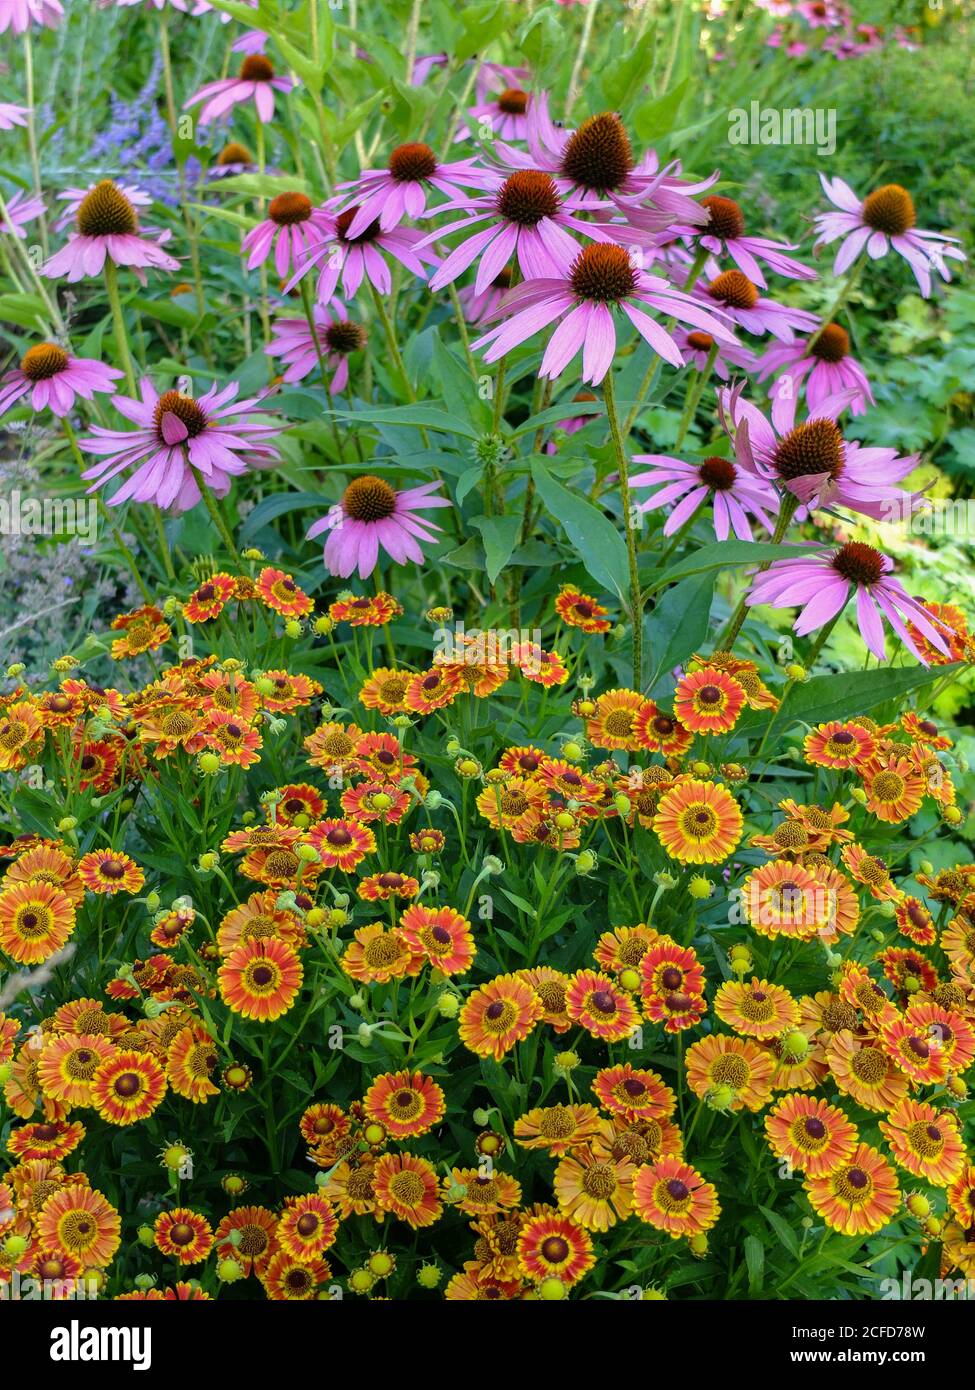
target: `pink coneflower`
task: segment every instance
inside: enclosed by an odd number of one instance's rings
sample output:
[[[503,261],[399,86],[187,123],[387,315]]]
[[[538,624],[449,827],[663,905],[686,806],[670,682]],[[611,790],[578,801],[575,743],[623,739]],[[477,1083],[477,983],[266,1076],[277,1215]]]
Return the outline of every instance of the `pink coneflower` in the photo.
[[[440,486],[439,482],[427,483],[399,492],[383,479],[370,475],[355,478],[346,488],[340,501],[307,531],[307,539],[313,539],[326,531],[330,531],[323,553],[324,566],[335,576],[346,578],[357,569],[363,580],[375,569],[381,547],[398,564],[424,562],[420,542],[433,542],[441,528],[418,513],[431,508],[450,506],[450,499],[430,495]]]
[[[744,215],[740,205],[734,200],[723,196],[711,195],[701,199],[701,206],[707,210],[708,222],[699,232],[698,244],[716,256],[727,256],[757,287],[766,288],[766,282],[759,261],[763,261],[771,270],[787,278],[809,280],[816,278],[816,272],[784,252],[796,249],[792,244],[779,243],[766,238],[746,235]],[[630,219],[638,226],[640,214],[636,210]],[[693,236],[698,230],[690,227],[682,230]]]
[[[0,131],[9,130],[16,126],[26,127],[31,108],[22,106],[12,103],[0,103]]]
[[[70,234],[67,245],[49,259],[42,268],[42,273],[51,278],[65,276],[69,283],[101,273],[107,257],[116,265],[134,267],[141,283],[145,283],[144,268],[151,267],[166,270],[176,270],[179,263],[160,248],[169,238],[169,232],[140,228],[136,209],[119,187],[109,180],[103,180],[85,195],[77,210],[77,231]]]
[[[30,393],[30,404],[36,412],[48,406],[57,417],[65,417],[73,407],[76,395],[90,401],[96,392],[110,393],[114,391],[114,382],[123,377],[123,372],[93,359],[75,358],[57,344],[46,342],[33,346],[25,352],[19,363],[0,378],[0,417],[22,398]]]
[[[425,213],[428,189],[435,189],[452,199],[462,199],[465,187],[488,188],[497,182],[496,176],[479,167],[475,158],[441,164],[431,147],[421,142],[402,144],[391,152],[386,170],[364,170],[357,179],[339,185],[339,192],[348,194],[338,206],[340,211],[357,209],[348,231],[352,237],[359,236],[377,219],[382,232],[393,230],[406,216],[416,219]]]
[[[343,297],[352,299],[365,278],[381,294],[389,294],[392,283],[389,267],[380,252],[386,252],[423,280],[427,276],[425,265],[437,264],[437,257],[420,246],[422,238],[419,230],[399,227],[387,232],[382,232],[377,219],[358,236],[350,236],[349,229],[357,212],[354,207],[340,213],[322,208],[328,219],[323,239],[307,251],[294,275],[285,287],[286,294],[311,270],[320,268],[316,295],[320,303],[327,303],[334,295],[341,279]]]
[[[638,270],[625,247],[597,242],[584,248],[558,278],[532,279],[508,293],[499,311],[510,315],[504,322],[481,337],[473,346],[487,349],[484,360],[493,362],[539,331],[560,319],[545,350],[539,372],[540,376],[558,377],[579,350],[583,349],[582,380],[591,384],[601,382],[612,364],[617,342],[612,308],[620,310],[655,352],[675,367],[684,363],[673,337],[639,306],[648,306],[660,314],[697,327],[726,343],[735,339],[721,321],[667,281]]]
[[[781,399],[780,425],[772,424],[758,408],[741,398],[742,387],[718,389],[720,420],[734,443],[736,461],[778,487],[791,493],[810,509],[838,505],[879,520],[912,505],[915,497],[893,485],[917,467],[918,456],[898,457],[895,448],[865,448],[853,441],[845,440],[836,420],[849,403],[850,392],[821,400],[802,423],[795,424],[796,400]]]
[[[323,209],[314,207],[306,194],[299,192],[285,192],[274,197],[268,205],[266,218],[245,235],[242,242],[242,250],[247,256],[247,267],[252,270],[265,262],[273,252],[275,269],[282,280],[291,271],[297,270],[308,253],[329,231],[331,224],[330,216]]]
[[[332,373],[329,388],[331,395],[344,391],[348,383],[350,354],[363,348],[366,342],[366,331],[358,324],[344,317],[334,317],[325,307],[316,304],[312,313],[319,347],[317,351],[309,322],[303,318],[278,319],[273,325],[271,342],[264,349],[268,355],[280,359],[288,365],[283,377],[284,383],[293,384],[302,380],[317,368],[319,351],[328,370]]]
[[[924,298],[931,294],[931,269],[935,269],[944,281],[951,281],[951,275],[944,259],[965,261],[966,257],[957,244],[957,238],[917,229],[914,204],[910,193],[900,185],[890,184],[878,188],[861,201],[847,183],[838,177],[831,180],[820,174],[821,183],[826,196],[841,211],[818,214],[815,219],[818,236],[815,246],[830,244],[842,237],[843,241],[834,261],[833,273],[838,276],[853,263],[864,249],[872,259],[881,259],[891,248],[909,262]]]
[[[759,336],[768,332],[781,341],[789,343],[794,342],[795,330],[810,332],[817,326],[816,316],[807,311],[783,304],[771,298],[760,295],[756,284],[739,269],[731,269],[712,274],[706,266],[694,289],[695,299],[718,307],[736,324],[747,332]]]
[[[841,0],[803,0],[795,6],[796,12],[813,28],[829,28],[848,27],[852,17],[849,6]]]
[[[0,221],[0,233],[14,235],[23,241],[27,235],[25,228],[27,224],[43,214],[45,207],[43,199],[17,191],[6,203],[6,218]]]
[[[709,356],[717,341],[708,333],[696,329],[689,330],[678,327],[673,332],[674,341],[686,363],[701,371],[706,369]],[[721,381],[728,381],[732,367],[748,371],[755,365],[755,354],[743,344],[717,343],[718,351],[712,364],[712,371]]]
[[[205,125],[228,112],[236,105],[253,101],[259,118],[265,124],[272,120],[275,112],[275,92],[288,93],[295,86],[291,78],[276,76],[273,65],[263,54],[251,52],[244,57],[238,77],[221,79],[206,85],[184,103],[184,110],[203,102],[198,118],[199,124]]]
[[[57,194],[57,199],[65,204],[61,214],[55,224],[55,230],[62,230],[74,221],[81,206],[85,199],[97,186],[97,180],[84,187],[71,187]],[[115,188],[136,208],[148,208],[153,201],[151,195],[137,185],[117,183]]]
[[[281,427],[248,419],[262,403],[263,396],[236,401],[238,386],[234,381],[221,390],[214,386],[199,400],[173,389],[159,395],[148,378],[141,380],[141,400],[116,395],[113,402],[119,412],[138,426],[134,431],[117,431],[94,426],[91,434],[80,441],[83,451],[106,458],[83,473],[84,479],[95,479],[88,491],[93,492],[132,466],[136,469],[108,501],[111,506],[132,499],[183,512],[195,505],[201,498],[198,476],[219,497],[229,490],[231,477],[246,473],[248,465],[267,467],[279,460],[278,451],[266,442],[278,434]]]
[[[749,516],[754,516],[769,533],[774,532],[774,521],[767,513],[766,508],[775,516],[779,505],[774,489],[761,478],[723,457],[711,456],[695,463],[668,456],[646,454],[633,456],[633,463],[653,465],[648,469],[631,477],[631,488],[660,485],[659,490],[639,505],[639,511],[645,512],[676,503],[663,528],[664,534],[670,536],[688,521],[706,501],[711,500],[715,535],[718,540],[726,540],[731,529],[740,540],[751,541],[753,537]]]
[[[445,53],[434,53],[436,54],[420,55],[415,59],[411,79],[411,86],[423,86],[431,73],[444,67],[449,63],[449,55]]]
[[[755,577],[745,603],[750,607],[765,603],[776,608],[800,607],[801,611],[792,629],[801,636],[821,628],[842,612],[855,590],[859,631],[868,649],[880,660],[885,660],[884,617],[918,661],[928,664],[910,636],[902,614],[945,656],[949,649],[924,606],[908,594],[898,580],[892,577],[892,559],[863,542],[849,542],[838,549],[776,562]]]
[[[505,141],[526,141],[528,133],[527,113],[531,98],[524,85],[531,77],[528,69],[485,63],[479,66],[476,82],[475,103],[465,111],[465,121],[455,137],[458,141],[476,137],[485,126],[493,136]]]
[[[616,113],[606,112],[589,118],[574,132],[557,125],[550,116],[546,94],[542,93],[530,105],[527,124],[527,153],[499,140],[494,147],[493,156],[510,169],[535,168],[552,174],[561,192],[570,194],[587,209],[614,207],[627,213],[639,204],[643,226],[659,230],[678,220],[696,225],[706,222],[707,214],[691,196],[712,186],[718,174],[694,185],[681,180],[678,160],[661,168],[655,151],[649,151],[640,162],[635,161],[629,136]],[[657,211],[656,219],[651,217],[651,208]]]
[[[10,29],[14,34],[24,34],[32,23],[49,28],[56,28],[64,14],[63,6],[60,0],[0,0],[0,34]]]
[[[193,11],[193,15],[201,15],[208,12],[212,12],[214,7],[208,0],[196,0],[195,7]],[[232,17],[227,12],[220,12],[220,20],[222,24],[230,23]],[[252,8],[257,8],[260,0],[243,0],[243,3],[247,4]]]
[[[459,291],[458,298],[468,323],[476,323],[490,319],[503,300],[504,296],[511,287],[513,279],[513,268],[506,265],[482,292],[478,292],[472,283]]]
[[[190,12],[190,3],[195,1],[197,8],[192,12],[201,14],[211,7],[204,2],[203,8],[200,7],[200,0],[114,0],[115,5],[120,8],[130,7],[141,4],[144,8],[153,8],[159,12],[168,6],[185,13]]]
[[[805,395],[808,409],[813,412],[828,397],[850,391],[849,408],[854,416],[863,414],[874,399],[868,380],[861,366],[850,354],[849,336],[843,326],[831,322],[809,340],[785,344],[775,344],[759,359],[757,376],[760,381],[773,374],[776,378],[768,392],[772,401],[772,419],[777,428],[787,428],[786,421],[794,418],[795,402],[805,381]],[[787,401],[793,401],[790,415]]]
[[[430,281],[431,290],[438,290],[450,284],[480,256],[474,287],[476,293],[483,293],[514,256],[526,280],[557,276],[580,250],[570,231],[601,241],[613,240],[610,232],[596,223],[587,222],[574,215],[571,205],[564,203],[550,174],[525,168],[504,179],[496,176],[497,185],[493,192],[437,207],[436,213],[463,207],[467,215],[426,236],[420,246],[425,246],[462,229],[487,221],[489,225],[473,233],[448,254]]]

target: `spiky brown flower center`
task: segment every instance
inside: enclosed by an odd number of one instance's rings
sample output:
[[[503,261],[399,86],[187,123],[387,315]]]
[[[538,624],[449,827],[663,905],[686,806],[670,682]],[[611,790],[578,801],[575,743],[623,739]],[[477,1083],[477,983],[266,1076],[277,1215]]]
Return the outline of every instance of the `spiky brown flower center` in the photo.
[[[692,350],[706,353],[710,351],[714,345],[714,340],[711,334],[695,330],[687,334],[686,343]]]
[[[749,278],[736,268],[718,274],[707,288],[712,298],[728,307],[744,310],[752,309],[759,299],[758,289]]]
[[[833,559],[832,566],[842,577],[852,583],[868,585],[879,581],[884,572],[883,555],[872,547],[862,542],[849,542],[840,549]]]
[[[500,94],[497,100],[498,109],[505,114],[519,115],[524,114],[527,108],[529,98],[528,93],[519,88],[508,88]]]
[[[703,483],[714,491],[723,491],[730,490],[734,485],[737,474],[736,466],[729,460],[718,456],[709,456],[699,466],[699,475]]]
[[[376,239],[381,230],[378,218],[370,223],[364,230],[353,236],[348,235],[348,230],[359,209],[357,204],[336,216],[336,232],[339,240],[354,245],[370,242]]]
[[[279,226],[289,226],[301,223],[309,219],[312,213],[312,202],[306,195],[300,192],[285,192],[273,198],[268,207],[268,217]]]
[[[47,342],[31,347],[22,357],[20,367],[24,375],[31,381],[47,380],[62,372],[68,366],[68,354],[56,344]]]
[[[838,363],[849,354],[850,346],[849,336],[843,327],[835,323],[831,322],[826,324],[810,350],[811,355],[824,362],[831,363]]]
[[[553,218],[559,209],[559,198],[555,183],[548,174],[538,170],[520,170],[509,176],[496,195],[496,207],[500,216],[519,225],[533,227],[546,218]]]
[[[844,445],[842,435],[836,424],[828,419],[817,419],[799,424],[780,440],[776,447],[773,458],[774,467],[781,478],[788,481],[808,476],[827,475],[832,481],[838,477],[844,466]]]
[[[569,138],[562,157],[561,172],[575,184],[583,188],[601,193],[614,191],[622,187],[630,173],[634,163],[630,140],[618,116],[608,112],[587,119]]]
[[[709,219],[704,231],[708,234],[724,240],[736,240],[744,234],[745,224],[743,213],[739,203],[729,198],[717,195],[713,195],[702,199],[702,206],[708,211]]]
[[[437,159],[432,149],[427,144],[420,142],[402,144],[392,152],[388,162],[389,172],[395,181],[400,182],[421,181],[431,178],[437,169]]]
[[[175,390],[169,390],[160,397],[154,410],[153,420],[157,434],[161,435],[163,418],[167,414],[175,415],[185,426],[190,438],[195,438],[207,428],[207,417],[196,400]]]
[[[245,56],[240,69],[240,79],[244,81],[268,82],[273,79],[275,74],[273,66],[267,58],[259,54],[254,54]]]
[[[629,254],[623,247],[610,244],[594,243],[584,248],[574,263],[569,276],[574,293],[580,298],[603,303],[620,302],[633,292],[637,283],[637,275]]]
[[[226,145],[217,158],[216,163],[218,167],[253,164],[254,159],[250,150],[239,142],[231,141]]]
[[[103,180],[88,192],[78,208],[77,217],[78,230],[82,235],[92,237],[117,235],[134,235],[138,229],[138,219],[134,208],[128,199],[111,180]]]
[[[913,200],[909,192],[900,185],[890,184],[877,189],[864,200],[862,212],[864,222],[873,229],[889,236],[902,236],[915,225],[916,217]]]
[[[344,356],[362,348],[366,341],[366,333],[360,325],[348,320],[340,320],[332,323],[324,330],[323,337],[326,345],[330,351]]]
[[[342,498],[342,506],[345,514],[353,520],[368,523],[381,521],[393,515],[396,509],[396,494],[393,488],[383,480],[372,475],[364,475],[354,480],[347,487]]]

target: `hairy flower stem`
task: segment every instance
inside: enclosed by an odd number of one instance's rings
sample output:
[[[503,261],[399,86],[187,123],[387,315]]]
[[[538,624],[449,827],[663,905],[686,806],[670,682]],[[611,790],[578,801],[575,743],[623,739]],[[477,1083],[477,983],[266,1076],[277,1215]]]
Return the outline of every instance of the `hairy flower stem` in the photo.
[[[716,644],[715,651],[731,651],[747,615],[747,591],[742,597],[723,635]],[[774,545],[781,544],[800,500],[791,493],[785,492],[775,530],[770,543]],[[772,561],[768,559],[758,567],[757,573],[762,573],[769,569]]]
[[[216,498],[208,484],[198,472],[196,478],[204,503],[230,557],[239,565],[240,560],[235,543],[220,509]]]
[[[127,387],[131,396],[137,396],[137,388],[135,372],[127,335],[119,291],[117,269],[110,257],[106,255],[104,270],[105,281],[113,322],[117,358],[125,374]]]
[[[591,38],[595,16],[598,6],[598,0],[590,0],[585,12],[582,32],[568,87],[563,120],[568,123],[579,92],[583,67]]]
[[[42,197],[42,185],[38,145],[36,132],[35,93],[31,24],[29,23],[24,33],[24,50],[26,93],[26,104],[29,109],[27,120],[27,129],[28,141],[35,193]],[[46,212],[42,212],[40,219],[41,242],[45,257],[48,253],[48,238]]]
[[[653,387],[663,364],[663,359],[658,355],[654,355],[641,384],[635,401],[625,420],[622,433],[625,440],[629,435],[636,419]],[[696,282],[710,253],[705,249],[699,247],[682,288],[685,293],[689,293]],[[668,333],[672,332],[676,324],[676,318],[670,318],[664,326]]]
[[[643,602],[640,588],[635,533],[626,451],[618,417],[611,369],[603,379],[603,390],[608,421],[616,455],[620,484],[620,493],[623,509],[630,582],[630,611],[633,627],[632,650],[633,678],[633,690],[642,691],[642,648]]]
[[[704,368],[697,372],[689,382],[685,400],[685,404],[675,444],[675,450],[679,450],[692,423],[705,388],[710,378],[713,366],[718,354],[718,345],[715,341],[711,346]]]
[[[304,311],[311,335],[318,362],[323,388],[326,394],[326,400],[330,402],[329,386],[325,358],[322,350],[317,327],[314,317],[314,308],[311,297],[311,291],[306,276],[299,282]],[[329,408],[329,414],[332,431],[340,463],[345,466],[346,461],[343,443],[334,412]]]
[[[836,316],[847,300],[861,277],[867,258],[864,251],[851,269],[834,301],[825,315],[820,325],[807,341],[805,348],[807,356],[812,352],[828,325],[834,321]]]

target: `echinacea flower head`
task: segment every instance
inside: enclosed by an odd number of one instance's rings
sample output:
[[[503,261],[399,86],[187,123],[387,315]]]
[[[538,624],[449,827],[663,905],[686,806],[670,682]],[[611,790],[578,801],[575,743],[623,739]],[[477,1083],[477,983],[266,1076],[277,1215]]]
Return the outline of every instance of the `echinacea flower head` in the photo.
[[[331,208],[323,209],[321,236],[299,257],[299,265],[285,287],[287,293],[309,272],[318,268],[317,299],[320,304],[329,304],[340,284],[346,300],[353,299],[365,279],[378,294],[389,294],[392,287],[391,271],[381,251],[387,254],[421,279],[426,279],[428,266],[437,264],[437,256],[424,245],[425,239],[419,230],[398,226],[386,231],[381,228],[378,219],[374,219],[363,231],[353,234],[351,228],[358,212],[355,206],[338,213]]]
[[[327,232],[329,225],[328,214],[321,209],[316,209],[306,194],[298,190],[277,194],[268,205],[266,218],[244,236],[241,245],[242,252],[247,258],[247,269],[253,269],[263,264],[273,255],[275,272],[282,280],[296,269],[311,247]]]
[[[172,271],[178,268],[178,261],[161,249],[170,236],[168,232],[141,228],[136,208],[119,186],[110,180],[102,180],[88,192],[78,207],[76,215],[76,230],[69,235],[68,244],[45,262],[41,272],[52,280],[63,276],[70,283],[101,274],[107,258],[116,265],[134,268],[141,282],[145,283],[144,269],[149,268]]]
[[[581,250],[572,262],[563,262],[560,276],[532,279],[510,291],[496,313],[507,317],[471,345],[476,349],[486,348],[485,361],[493,362],[558,320],[542,358],[539,376],[556,378],[582,350],[582,380],[592,384],[601,382],[612,365],[617,346],[614,310],[624,315],[656,354],[672,365],[683,366],[683,359],[671,334],[646,312],[646,308],[707,332],[724,343],[736,341],[726,324],[694,299],[675,288],[668,280],[639,270],[625,247],[609,242],[595,242]]]
[[[840,210],[816,216],[817,245],[827,245],[843,238],[833,265],[833,275],[840,275],[853,264],[864,250],[871,259],[879,260],[892,249],[909,263],[924,297],[931,294],[931,270],[936,271],[945,282],[952,278],[946,260],[965,261],[966,257],[959,247],[956,238],[917,228],[914,200],[908,190],[897,184],[882,185],[862,199],[839,177],[829,179],[819,174],[825,196]]]
[[[855,416],[863,414],[874,399],[870,385],[863,368],[850,354],[849,334],[841,325],[830,321],[805,340],[774,344],[758,361],[757,379],[762,380],[773,374],[775,378],[769,390],[772,406],[772,420],[776,428],[787,430],[790,426],[787,421],[794,420],[794,407],[788,404],[800,397],[804,388],[808,413],[812,415],[823,402],[833,396],[848,395],[850,413]]]
[[[64,16],[64,11],[61,0],[0,0],[0,34],[9,30],[14,34],[24,34],[32,24],[52,29],[56,28]]]
[[[547,93],[541,92],[531,101],[527,114],[527,152],[497,140],[492,151],[496,160],[511,168],[535,168],[553,174],[561,191],[569,193],[588,210],[615,209],[628,215],[638,207],[642,226],[652,230],[664,228],[675,222],[703,223],[708,215],[692,196],[710,186],[718,175],[693,185],[681,179],[678,160],[661,168],[656,153],[650,149],[642,159],[636,160],[628,132],[616,112],[604,111],[588,118],[572,132],[555,123],[550,113]]]
[[[0,216],[0,234],[13,235],[22,240],[27,238],[26,225],[45,213],[45,205],[42,197],[26,194],[19,190],[5,201],[6,217]]]
[[[390,154],[386,169],[363,171],[356,179],[338,185],[338,192],[345,195],[339,212],[355,207],[355,215],[348,227],[350,237],[358,237],[377,219],[381,231],[391,231],[406,217],[417,219],[425,213],[428,193],[433,189],[451,198],[461,196],[465,187],[484,188],[496,183],[496,176],[479,165],[475,158],[442,163],[431,147],[423,142],[409,142],[396,147]]]
[[[221,389],[214,386],[198,399],[173,389],[159,394],[148,377],[141,381],[141,399],[118,396],[113,399],[117,410],[136,425],[136,430],[120,431],[97,426],[79,442],[83,451],[104,458],[81,475],[92,482],[88,492],[94,492],[128,469],[135,470],[107,500],[113,507],[132,499],[183,512],[199,503],[201,481],[218,497],[226,495],[233,477],[245,473],[249,465],[268,467],[280,457],[270,441],[278,431],[276,426],[250,418],[261,405],[262,396],[237,401],[238,383],[232,382]]]
[[[700,199],[709,219],[703,227],[686,229],[689,233],[698,235],[698,244],[716,256],[730,258],[741,272],[760,288],[766,288],[766,283],[760,262],[764,262],[773,271],[787,278],[810,280],[816,278],[816,272],[785,253],[796,248],[761,237],[746,234],[746,221],[741,204],[726,196],[711,194]],[[632,218],[638,225],[639,211]]]
[[[449,499],[432,495],[441,484],[434,482],[399,491],[375,475],[362,475],[349,483],[340,500],[325,517],[314,523],[307,533],[308,540],[329,531],[323,554],[324,565],[331,573],[345,579],[355,571],[365,580],[375,569],[381,548],[398,564],[424,562],[420,542],[433,542],[441,527],[417,514],[428,509],[452,505]]]
[[[720,309],[731,322],[751,334],[759,336],[769,333],[782,342],[792,343],[796,331],[812,331],[817,325],[817,319],[812,313],[780,302],[773,298],[760,294],[758,286],[739,269],[718,270],[715,266],[714,274],[709,274],[707,267],[693,289],[697,301]]]
[[[654,1164],[643,1166],[637,1172],[633,1186],[633,1210],[641,1220],[676,1239],[705,1232],[717,1223],[720,1212],[716,1189],[693,1168],[676,1156],[666,1155]]]
[[[828,1174],[807,1178],[805,1185],[811,1205],[831,1229],[847,1235],[864,1235],[876,1233],[892,1220],[900,1206],[901,1196],[893,1168],[880,1152],[862,1142],[846,1160]]]
[[[639,512],[648,512],[663,507],[671,508],[662,530],[664,535],[671,536],[693,518],[701,507],[711,504],[714,532],[717,540],[726,540],[732,531],[740,540],[753,540],[751,516],[770,533],[774,531],[774,520],[779,504],[774,490],[766,480],[741,467],[732,459],[711,455],[698,462],[685,461],[671,456],[651,454],[633,455],[633,463],[651,466],[631,475],[630,484],[632,488],[656,487],[651,496],[638,503]]]
[[[816,547],[817,553],[791,560],[777,561],[754,578],[745,602],[750,606],[768,604],[776,608],[800,607],[800,611],[792,630],[805,636],[838,617],[855,593],[857,624],[862,638],[869,651],[882,662],[886,657],[883,621],[884,617],[907,648],[923,664],[928,664],[907,630],[906,622],[910,620],[939,651],[947,652],[946,642],[918,600],[912,598],[894,576],[892,560],[864,542],[848,542],[836,550],[824,551]]]
[[[22,356],[19,363],[0,378],[0,416],[25,396],[29,396],[30,405],[36,412],[48,406],[57,417],[64,417],[73,409],[76,397],[91,401],[96,392],[111,393],[123,373],[94,359],[74,357],[56,343],[44,342],[30,347]]]
[[[493,175],[495,187],[477,198],[466,195],[436,208],[436,213],[461,209],[465,215],[429,234],[420,245],[433,243],[452,233],[487,222],[487,226],[471,234],[448,254],[429,282],[431,290],[438,290],[452,282],[479,257],[474,294],[483,296],[514,257],[525,280],[555,276],[576,254],[579,247],[571,232],[601,241],[611,240],[610,234],[597,223],[587,222],[575,214],[573,204],[562,197],[551,175],[537,169],[522,169],[504,179]]]
[[[366,332],[361,325],[344,317],[337,317],[317,302],[312,313],[314,333],[306,318],[278,318],[272,325],[272,336],[264,351],[269,355],[280,359],[286,366],[282,380],[289,385],[297,383],[319,368],[319,357],[330,374],[329,393],[336,394],[346,390],[349,378],[349,356],[365,347],[367,339]]]
[[[243,59],[238,76],[220,79],[204,86],[184,102],[184,110],[203,103],[198,119],[200,125],[207,125],[228,112],[237,105],[253,102],[260,122],[266,124],[273,119],[275,111],[275,93],[289,93],[295,85],[289,76],[277,76],[270,60],[261,53],[249,53]]]

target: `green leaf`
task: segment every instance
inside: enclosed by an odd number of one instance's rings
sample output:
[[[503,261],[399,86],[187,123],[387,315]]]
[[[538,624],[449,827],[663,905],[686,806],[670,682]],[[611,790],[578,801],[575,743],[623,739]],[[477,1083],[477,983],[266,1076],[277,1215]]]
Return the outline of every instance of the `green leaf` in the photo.
[[[755,1292],[761,1287],[765,1262],[765,1251],[762,1243],[756,1236],[746,1236],[743,1242],[743,1248],[748,1276],[748,1282],[749,1292]]]
[[[600,511],[586,500],[569,491],[554,479],[539,459],[532,463],[532,474],[538,493],[550,514],[560,523],[588,573],[604,588],[622,598],[630,592],[626,546],[615,525]]]
[[[482,517],[474,519],[472,523],[480,531],[483,541],[486,560],[486,570],[491,584],[495,583],[501,571],[508,562],[519,536],[522,519],[517,515],[506,515],[497,517]]]
[[[668,92],[657,99],[646,102],[634,113],[634,128],[642,141],[654,141],[669,133],[673,128],[690,79],[686,78]]]
[[[758,565],[778,559],[794,557],[808,552],[808,546],[793,544],[774,545],[766,542],[745,542],[737,540],[727,540],[700,547],[680,562],[662,573],[653,577],[647,592],[653,593],[687,576],[713,569],[720,569],[737,566]]]
[[[794,1257],[798,1257],[799,1249],[799,1244],[795,1233],[784,1218],[773,1210],[760,1204],[759,1209],[762,1213],[786,1250]]]
[[[355,411],[334,411],[337,415],[361,422],[399,426],[410,426],[457,434],[472,439],[478,439],[481,432],[468,422],[444,411],[431,404],[423,402],[396,407],[369,409],[359,409]]]
[[[689,576],[675,585],[664,594],[649,619],[650,650],[658,657],[651,687],[651,693],[658,681],[703,645],[706,640],[716,572],[712,570],[698,575]]]
[[[920,666],[848,672],[814,677],[803,685],[794,685],[776,717],[765,711],[752,711],[740,720],[734,731],[735,738],[764,734],[772,718],[780,728],[796,720],[812,725],[862,714],[889,700],[896,700],[964,667],[962,662],[951,666],[941,666],[934,669]]]
[[[240,539],[244,541],[249,540],[267,523],[288,512],[303,508],[313,508],[319,513],[328,508],[325,499],[319,494],[300,492],[278,492],[262,499],[247,516],[240,530]]]

